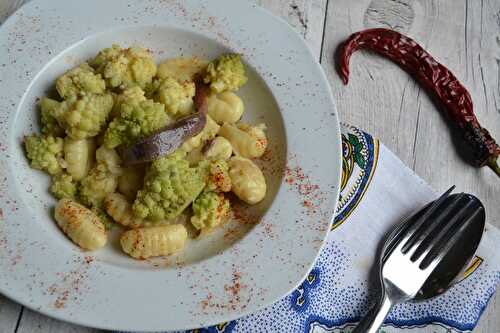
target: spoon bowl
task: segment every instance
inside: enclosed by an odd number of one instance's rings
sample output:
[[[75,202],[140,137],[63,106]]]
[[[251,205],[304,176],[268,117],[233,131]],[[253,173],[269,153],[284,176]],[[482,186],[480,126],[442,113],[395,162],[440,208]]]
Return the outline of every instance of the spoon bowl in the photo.
[[[484,208],[479,199],[472,195],[466,194],[476,207],[482,207],[476,217],[474,222],[468,225],[464,233],[459,235],[457,243],[447,252],[442,260],[431,274],[416,296],[415,301],[421,301],[433,298],[443,293],[456,283],[462,279],[466,270],[470,264],[478,247],[484,231],[486,217]]]

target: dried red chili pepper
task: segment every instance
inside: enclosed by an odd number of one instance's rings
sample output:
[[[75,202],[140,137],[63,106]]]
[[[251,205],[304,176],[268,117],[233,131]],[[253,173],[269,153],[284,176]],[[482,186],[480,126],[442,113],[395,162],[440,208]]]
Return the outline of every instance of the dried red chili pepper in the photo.
[[[375,28],[354,33],[341,45],[339,63],[339,71],[344,83],[348,84],[349,70],[349,62],[352,54],[358,49],[369,49],[387,57],[397,64],[410,74],[431,93],[445,106],[448,116],[461,131],[464,138],[471,150],[473,156],[471,162],[477,166],[489,165],[500,177],[500,168],[496,160],[500,154],[500,147],[485,128],[480,125],[473,111],[473,104],[469,92],[447,68],[438,62],[426,51],[412,39],[392,30],[381,28]]]

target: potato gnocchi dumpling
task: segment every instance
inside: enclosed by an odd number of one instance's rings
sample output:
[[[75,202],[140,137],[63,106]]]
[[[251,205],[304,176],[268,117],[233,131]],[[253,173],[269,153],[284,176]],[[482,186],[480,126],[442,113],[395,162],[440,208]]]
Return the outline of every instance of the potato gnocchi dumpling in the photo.
[[[115,150],[106,148],[105,146],[101,146],[96,152],[96,166],[92,168],[87,176],[81,180],[79,191],[80,198],[85,205],[92,206],[101,207],[103,201],[107,194],[115,192],[118,185],[118,178],[121,174],[122,170],[120,166],[121,161]]]
[[[209,143],[203,154],[207,159],[214,160],[228,160],[232,156],[233,150],[231,143],[223,137],[219,136],[213,140]]]
[[[124,232],[120,239],[120,241],[123,251],[134,258],[141,259],[157,256],[165,256],[177,252],[183,248],[187,239],[187,229],[181,224],[172,224],[170,225],[134,229]]]
[[[209,97],[208,102],[208,113],[217,123],[221,125],[224,123],[236,123],[241,117],[244,111],[244,105],[241,99],[237,95],[232,92],[227,91],[217,95],[213,95]]]
[[[69,137],[64,138],[64,159],[66,163],[66,168],[67,172],[71,175],[74,180],[78,181],[84,178],[88,173],[92,165],[93,159],[95,152],[95,143],[93,139],[82,139],[76,140]]]
[[[97,149],[95,154],[97,163],[105,166],[108,171],[115,176],[119,176],[122,172],[121,163],[121,159],[116,150],[108,148],[102,145],[99,149]]]
[[[147,226],[152,224],[152,222],[143,219],[135,216],[132,210],[132,206],[124,195],[115,192],[107,195],[104,200],[104,208],[107,214],[112,217],[114,221],[128,228],[137,228]],[[162,222],[158,220],[157,224],[161,224]]]
[[[55,208],[55,218],[59,226],[68,237],[76,244],[82,248],[88,250],[95,250],[104,246],[107,241],[107,236],[104,225],[100,220],[97,215],[87,208],[72,199],[62,198],[57,204]]]
[[[231,200],[240,200],[250,205],[260,202],[266,196],[266,181],[260,169],[251,159],[261,157],[267,146],[266,126],[241,122],[245,109],[243,101],[235,92],[246,83],[247,78],[241,56],[236,54],[224,54],[210,62],[196,57],[185,57],[166,59],[157,66],[149,50],[135,46],[123,48],[117,44],[101,51],[92,59],[62,73],[55,81],[56,96],[40,97],[39,108],[41,134],[32,134],[23,138],[26,155],[31,167],[45,172],[52,178],[48,191],[57,199],[54,217],[61,230],[76,244],[86,250],[96,250],[107,244],[107,230],[114,227],[122,232],[120,241],[123,251],[131,257],[139,259],[172,254],[183,249],[187,239],[209,235],[215,228],[220,228],[231,214]],[[197,134],[184,140],[180,148],[168,155],[137,165],[129,165],[121,159],[122,148],[132,145],[184,117],[198,111],[194,107],[206,96],[207,110],[205,127]],[[197,95],[196,88],[203,84],[205,91]],[[231,190],[236,196],[227,195]]]
[[[230,159],[229,164],[229,173],[232,184],[232,191],[243,201],[249,204],[255,204],[264,199],[266,193],[267,187],[264,175],[258,166],[249,159],[236,156]]]
[[[203,72],[208,64],[208,61],[196,57],[188,58],[181,57],[179,58],[174,58],[164,61],[159,64],[157,74],[158,78],[163,79],[168,77],[172,77],[180,82],[185,82],[194,81],[196,75]]]
[[[252,126],[242,123],[235,125],[225,123],[221,128],[218,134],[228,140],[231,144],[234,152],[237,155],[248,158],[257,158],[263,155],[267,147],[267,138],[264,130],[267,128],[262,124],[256,126]]]
[[[219,160],[217,161],[212,161],[209,166],[208,174],[208,178],[207,182],[206,189],[216,192],[230,192],[232,185],[231,179],[229,174],[229,170],[228,163],[224,160]]]

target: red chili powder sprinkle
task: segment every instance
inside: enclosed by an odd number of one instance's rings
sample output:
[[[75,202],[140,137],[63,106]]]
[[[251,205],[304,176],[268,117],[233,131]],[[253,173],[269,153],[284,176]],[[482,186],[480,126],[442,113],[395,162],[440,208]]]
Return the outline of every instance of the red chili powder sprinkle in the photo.
[[[298,186],[299,194],[304,195],[309,195],[313,193],[315,191],[319,189],[319,185],[307,184],[299,184]]]
[[[91,264],[95,259],[91,256],[86,256],[83,258],[78,260],[74,260],[74,262],[80,262],[80,266],[68,272],[60,272],[56,273],[60,280],[58,282],[54,283],[47,288],[47,294],[56,296],[53,306],[58,309],[64,308],[68,299],[77,300],[82,294],[82,292],[88,290],[88,287],[84,285],[85,281],[88,276],[88,270]]]
[[[86,264],[89,264],[93,262],[94,261],[94,257],[90,256],[85,256],[84,259]]]
[[[225,241],[231,243],[238,239],[238,237],[241,232],[240,228],[236,228],[228,227],[230,228],[226,228],[226,229],[223,236]]]
[[[226,309],[235,310],[238,308],[244,309],[247,305],[248,299],[243,305],[240,294],[241,290],[247,288],[247,286],[241,283],[241,273],[235,270],[234,269],[232,276],[231,283],[224,285],[224,290],[227,294],[227,299],[223,300],[217,300],[211,292],[208,292],[206,298],[200,302],[201,306],[203,310],[213,309],[217,311]]]
[[[274,238],[275,236],[274,232],[273,231],[273,225],[269,223],[266,223],[264,226],[264,230],[266,235],[271,238]]]
[[[267,139],[263,138],[259,139],[258,139],[256,143],[257,148],[261,148],[266,147],[268,143]]]
[[[250,212],[249,207],[238,201],[234,200],[231,202],[233,203],[232,208],[233,218],[240,223],[245,224],[257,224],[259,221],[261,219]]]
[[[58,296],[55,302],[54,301],[54,306],[59,309],[64,307],[67,300],[68,300],[69,296],[69,291],[65,290],[67,291],[62,292],[62,294]]]
[[[208,307],[210,306],[211,301],[213,298],[213,294],[209,293],[208,293],[207,297],[203,300],[202,299],[201,305],[202,303],[202,309],[204,310]]]
[[[284,156],[279,155],[274,153],[275,150],[279,149],[279,147],[272,147],[268,146],[264,152],[264,153],[259,159],[255,161],[262,170],[266,176],[281,176],[285,173],[284,166]]]
[[[320,185],[312,183],[309,176],[305,174],[302,168],[298,166],[294,167],[289,167],[287,166],[285,170],[285,180],[287,184],[297,191],[297,192],[301,197],[301,202],[302,206],[306,208],[305,214],[312,217],[318,213],[321,203],[325,201],[327,196],[320,189]]]

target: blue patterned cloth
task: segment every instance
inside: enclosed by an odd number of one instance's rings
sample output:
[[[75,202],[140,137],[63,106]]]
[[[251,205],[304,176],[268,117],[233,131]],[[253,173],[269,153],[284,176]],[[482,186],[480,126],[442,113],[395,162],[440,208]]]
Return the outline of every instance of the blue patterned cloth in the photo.
[[[287,296],[265,309],[240,319],[211,327],[198,329],[191,332],[244,333],[269,332],[300,332],[319,333],[334,332],[339,333],[350,332],[360,317],[366,313],[377,295],[377,286],[370,283],[370,269],[374,266],[376,249],[384,234],[405,215],[436,197],[436,193],[385,147],[369,135],[352,126],[343,126],[343,169],[340,198],[335,221],[327,243],[313,268],[304,282]],[[383,332],[398,332],[402,329],[418,332],[423,327],[431,325],[434,332],[465,332],[473,329],[500,281],[500,256],[494,248],[500,243],[500,231],[489,225],[477,253],[460,281],[445,294],[425,302],[397,305],[387,319]]]

